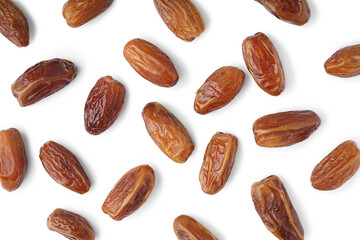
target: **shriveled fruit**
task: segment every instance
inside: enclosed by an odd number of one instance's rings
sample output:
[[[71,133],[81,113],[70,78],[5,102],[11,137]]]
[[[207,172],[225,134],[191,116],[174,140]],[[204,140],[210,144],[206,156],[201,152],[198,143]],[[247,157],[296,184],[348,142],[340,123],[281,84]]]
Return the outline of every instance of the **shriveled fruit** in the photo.
[[[125,58],[135,71],[141,75],[142,77],[159,86],[164,87],[169,87],[174,86],[177,82],[179,77],[177,72],[172,62],[168,56],[157,47],[149,42],[145,40],[141,39],[133,39],[126,44],[124,48],[123,53]]]
[[[304,240],[304,231],[298,216],[292,204],[285,188],[280,179],[276,176],[272,175],[264,179],[260,182],[256,182],[252,185],[251,190],[252,199],[256,210],[268,230],[274,234],[280,240]]]
[[[179,240],[217,240],[217,239],[211,232],[198,222],[196,220],[189,216],[185,215],[180,215],[174,220],[173,224],[173,228],[176,235]]]
[[[272,114],[267,115],[260,118],[255,121],[253,125],[253,130],[255,137],[255,141],[259,146],[268,147],[278,147],[289,146],[302,141],[306,139],[320,126],[321,120],[315,112],[307,110],[302,111],[293,111],[283,112]]]
[[[123,84],[109,76],[104,77],[100,78],[90,92],[86,101],[85,105],[84,116],[85,128],[88,133],[95,135],[101,134],[110,127],[115,121],[118,117],[123,106],[125,98],[125,88]]]
[[[202,33],[205,29],[205,25],[201,14],[195,5],[189,0],[154,0],[155,6],[160,16],[169,29],[179,38],[185,41],[192,41]]]
[[[12,191],[17,189],[21,184],[24,178],[27,168],[28,162],[25,149],[25,145],[21,135],[19,131],[13,127],[9,129],[0,131],[0,178],[1,184],[4,189],[8,191]]]
[[[259,87],[267,93],[273,96],[277,96],[281,94],[285,87],[285,78],[281,62],[277,52],[274,46],[270,40],[265,34],[261,33],[257,33],[254,35],[249,37],[244,40],[242,46],[243,56],[247,67],[252,76]]]
[[[242,87],[245,79],[245,75],[243,71],[235,67],[227,66],[228,67],[223,67],[217,70],[211,75],[208,78],[198,91],[197,91],[194,103],[194,108],[197,113],[202,114],[206,114],[215,110],[221,108],[229,103],[238,94]]]
[[[208,194],[215,194],[221,190],[224,186],[230,175],[232,168],[234,164],[238,145],[238,141],[236,137],[230,134],[218,132],[211,139],[206,149],[202,166],[200,171],[199,178],[202,190]]]
[[[75,65],[71,62],[67,60],[55,58],[55,59],[48,60],[40,62],[26,70],[12,85],[12,92],[19,102],[20,106],[27,106],[32,104],[58,91],[70,83],[75,77],[77,73],[77,69]]]
[[[102,206],[102,211],[107,214],[113,219],[119,221],[135,212],[147,199],[153,189],[155,182],[155,175],[153,170],[150,166],[146,165],[141,165],[130,170],[118,181],[107,197],[105,201]]]
[[[178,163],[184,163],[188,158],[191,154],[194,148],[194,144],[189,133],[178,119],[164,107],[160,104],[155,102],[151,102],[146,105],[143,110],[142,115],[147,130],[150,136],[155,143],[169,158]]]
[[[58,233],[69,239],[74,240],[95,240],[95,233],[93,229],[86,219],[79,215],[69,211],[62,209],[58,208],[53,211],[49,216],[47,220],[47,225],[50,230]]]

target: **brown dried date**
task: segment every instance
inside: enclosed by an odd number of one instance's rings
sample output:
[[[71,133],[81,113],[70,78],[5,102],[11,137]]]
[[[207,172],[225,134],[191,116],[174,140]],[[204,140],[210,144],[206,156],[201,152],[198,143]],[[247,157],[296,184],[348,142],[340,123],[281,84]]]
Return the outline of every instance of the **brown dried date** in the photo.
[[[8,191],[12,191],[17,189],[21,184],[24,178],[27,168],[28,162],[25,149],[25,145],[21,135],[19,131],[13,127],[9,129],[0,131],[0,178],[1,184],[4,189]]]
[[[142,114],[143,119],[145,123],[146,128],[151,138],[164,154],[166,154],[169,158],[178,163],[184,163],[188,158],[191,154],[194,148],[194,144],[189,133],[178,119],[164,107],[161,104],[154,102],[147,104],[144,108]]]
[[[215,194],[221,190],[224,186],[230,175],[232,168],[234,164],[238,145],[238,141],[236,137],[230,134],[218,132],[211,139],[206,149],[202,166],[200,171],[199,178],[202,190],[208,194]]]
[[[150,166],[146,165],[141,165],[130,170],[119,180],[111,191],[108,195],[102,207],[102,211],[110,216],[113,220],[119,221],[135,212],[148,198],[154,186],[155,182],[155,175],[153,170]]]
[[[134,70],[138,73],[144,78],[157,85],[163,87],[169,87],[174,86],[177,82],[179,78],[178,74],[172,62],[168,56],[157,47],[149,42],[142,39],[133,39],[126,44],[124,48],[123,53],[125,58]]]
[[[304,240],[304,231],[298,216],[292,204],[285,188],[280,179],[276,176],[272,175],[264,179],[260,182],[257,182],[252,185],[251,190],[252,199],[256,210],[268,230],[274,234],[280,240]]]
[[[277,52],[274,46],[270,40],[265,34],[261,33],[257,33],[254,35],[249,37],[244,40],[242,46],[243,56],[247,67],[252,76],[259,87],[267,93],[273,96],[277,96],[281,94],[285,87],[285,78],[281,62]]]
[[[179,240],[217,240],[217,239],[211,232],[198,222],[196,220],[189,216],[185,215],[180,215],[174,220],[173,224],[173,228],[176,235]]]
[[[87,193],[91,185],[90,181],[87,175],[81,165],[76,156],[67,149],[61,145],[57,143],[52,141],[48,141],[41,147],[40,152],[40,157],[42,164],[49,175],[53,179],[58,183],[67,188],[71,190],[80,194]]]

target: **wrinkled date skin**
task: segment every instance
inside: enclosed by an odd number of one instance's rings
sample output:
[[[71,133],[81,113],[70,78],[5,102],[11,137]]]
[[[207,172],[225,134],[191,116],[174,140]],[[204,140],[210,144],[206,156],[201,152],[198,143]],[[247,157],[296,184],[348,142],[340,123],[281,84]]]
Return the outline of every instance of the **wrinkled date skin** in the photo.
[[[144,78],[156,85],[163,87],[170,87],[174,86],[177,82],[179,78],[178,74],[172,62],[168,56],[157,47],[149,42],[142,39],[133,39],[126,44],[124,48],[123,53],[125,58],[134,70]]]
[[[254,183],[251,188],[252,199],[256,210],[268,230],[274,234],[280,240],[304,240],[304,231],[300,221],[283,184],[279,178],[273,175],[259,182]]]
[[[102,13],[109,8],[113,1],[114,0],[68,0],[63,7],[63,15],[67,22],[69,26],[74,28],[79,27],[84,24],[96,17]]]
[[[173,224],[173,228],[176,235],[179,240],[217,240],[217,239],[211,232],[198,222],[196,220],[189,216],[185,215],[180,215],[174,220]]]
[[[232,101],[239,92],[244,84],[245,76],[244,72],[239,69],[235,67],[227,66],[228,67],[223,67],[215,71],[205,82],[200,88],[197,92],[194,103],[194,108],[197,113],[202,114],[206,114],[213,111],[223,107]]]
[[[58,91],[70,83],[74,79],[77,74],[77,69],[75,65],[71,62],[67,60],[55,58],[50,60],[40,62],[26,70],[12,85],[12,93],[17,99],[19,103],[22,107],[30,105]]]
[[[255,121],[253,125],[253,130],[255,137],[256,142],[259,146],[266,147],[278,147],[289,146],[298,143],[307,139],[320,125],[321,121],[317,114],[312,111],[305,110],[303,111],[295,111],[283,112],[272,114],[267,115],[260,118]]]
[[[337,147],[320,162],[314,169],[312,173],[311,178],[312,185],[315,189],[322,190],[333,190],[338,188],[351,178],[358,170],[360,166],[360,151],[354,141],[349,140],[344,142]]]
[[[303,25],[307,23],[310,19],[311,13],[309,6],[306,0],[255,0],[261,4],[270,12],[275,16],[283,21],[297,25]]]
[[[95,240],[95,234],[93,229],[86,219],[79,215],[72,212],[68,211],[58,208],[53,211],[49,216],[47,220],[47,225],[50,230],[58,233],[71,240]]]
[[[9,129],[0,131],[0,178],[1,184],[4,189],[8,191],[12,191],[17,189],[21,184],[23,180],[28,166],[28,162],[25,149],[25,145],[21,135],[19,131],[13,127]]]
[[[265,34],[261,33],[257,33],[254,35],[249,37],[244,40],[242,46],[243,56],[247,67],[252,76],[259,87],[267,93],[273,96],[277,96],[281,94],[285,87],[285,78],[281,61],[276,50],[274,46],[270,40]]]
[[[155,182],[155,174],[153,170],[150,166],[146,165],[141,165],[130,170],[118,181],[107,197],[102,207],[102,211],[110,216],[113,220],[119,221],[135,212],[147,199],[153,189]]]
[[[0,33],[6,37],[10,41],[18,47],[25,47],[29,45],[29,27],[28,22],[25,16],[21,10],[10,0],[0,0]]]
[[[188,158],[191,154],[194,149],[194,144],[189,133],[178,119],[164,107],[161,104],[154,102],[147,104],[144,108],[142,114],[143,119],[145,123],[146,128],[150,136],[155,143],[169,158],[178,163],[184,163]]]
[[[67,149],[61,145],[53,141],[49,141],[44,144],[40,150],[40,157],[42,164],[49,175],[53,179],[58,183],[67,188],[71,190],[80,194],[86,193],[90,188],[91,184],[89,179],[87,175],[81,165],[76,156]]]
[[[238,145],[238,141],[236,137],[230,134],[218,132],[211,139],[206,149],[202,166],[200,171],[199,178],[202,190],[208,194],[215,194],[221,190],[224,186],[229,177],[234,164]]]
[[[160,16],[169,29],[179,38],[185,41],[192,41],[202,33],[205,29],[205,25],[201,14],[195,5],[189,0],[154,0],[155,6]]]
[[[90,92],[86,101],[84,115],[85,128],[88,133],[95,135],[101,134],[110,127],[115,121],[118,117],[123,106],[125,98],[125,88],[123,84],[109,76],[104,77],[100,78]]]

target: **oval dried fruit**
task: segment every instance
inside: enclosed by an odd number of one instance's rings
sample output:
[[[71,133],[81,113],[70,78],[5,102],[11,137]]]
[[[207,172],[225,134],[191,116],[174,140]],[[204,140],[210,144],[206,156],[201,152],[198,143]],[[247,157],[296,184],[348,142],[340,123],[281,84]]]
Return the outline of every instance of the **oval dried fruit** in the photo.
[[[119,180],[111,191],[108,195],[102,207],[102,211],[110,216],[113,220],[119,221],[135,212],[146,201],[150,194],[153,189],[155,182],[155,174],[153,170],[150,166],[146,165],[141,165],[130,170]]]
[[[173,228],[176,235],[179,240],[217,240],[217,239],[211,232],[198,222],[196,220],[189,216],[185,215],[180,215],[174,220],[173,224]]]

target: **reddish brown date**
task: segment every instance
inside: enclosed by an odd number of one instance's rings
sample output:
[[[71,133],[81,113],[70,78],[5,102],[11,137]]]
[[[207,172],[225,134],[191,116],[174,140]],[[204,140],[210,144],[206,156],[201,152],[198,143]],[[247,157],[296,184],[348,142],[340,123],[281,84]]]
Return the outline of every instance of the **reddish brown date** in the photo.
[[[211,232],[198,222],[196,220],[189,216],[185,215],[180,215],[174,220],[173,224],[173,228],[176,235],[179,240],[217,240],[217,239]]]
[[[4,189],[8,191],[12,191],[17,189],[21,184],[24,178],[27,168],[28,162],[25,149],[25,145],[21,135],[19,131],[13,127],[9,129],[0,131],[0,178],[1,184]]]
[[[150,136],[155,143],[169,158],[178,163],[184,163],[188,158],[191,154],[194,148],[194,144],[189,133],[178,119],[164,107],[161,104],[154,102],[147,104],[144,108],[142,114],[143,119],[145,123],[146,128]]]
[[[12,93],[17,99],[19,103],[22,107],[30,105],[58,91],[70,83],[75,77],[77,73],[77,69],[75,65],[71,62],[67,60],[55,58],[50,60],[40,62],[26,70],[12,85]]]
[[[174,86],[177,82],[179,78],[178,74],[172,62],[168,56],[157,47],[149,42],[142,39],[133,39],[126,44],[124,48],[123,53],[125,58],[134,70],[138,73],[144,78],[157,85],[163,87],[170,87]]]
[[[135,212],[147,199],[153,189],[155,182],[155,175],[153,170],[150,166],[146,165],[141,165],[130,170],[118,181],[107,197],[102,207],[102,211],[110,216],[113,220],[119,221]]]
[[[251,193],[255,208],[260,217],[267,228],[271,232],[280,240],[304,240],[304,231],[298,216],[291,202],[284,185],[278,177],[273,175],[259,182],[254,183],[251,188]]]
[[[123,106],[125,98],[125,88],[123,84],[109,76],[104,77],[100,78],[90,92],[86,101],[85,105],[84,116],[85,128],[88,133],[95,135],[101,134],[110,127],[115,121],[118,117]]]
[[[229,177],[234,164],[238,145],[238,141],[236,137],[230,134],[218,132],[211,139],[206,149],[202,166],[200,171],[199,178],[202,190],[208,194],[215,194],[223,188]]]
[[[53,211],[49,216],[47,220],[47,225],[50,231],[54,231],[58,233],[71,240],[95,240],[95,234],[93,229],[86,219],[79,215],[72,212],[68,211],[58,208]]]
[[[281,94],[285,87],[285,78],[281,62],[277,52],[274,46],[270,40],[265,34],[261,33],[257,33],[254,35],[249,37],[244,40],[242,46],[243,56],[247,67],[252,76],[259,87],[267,93],[273,96],[277,96]]]
[[[40,152],[40,157],[42,164],[47,172],[53,180],[65,187],[71,190],[80,194],[86,193],[90,188],[91,184],[89,179],[87,175],[81,165],[76,156],[67,149],[61,145],[57,143],[52,141],[48,141],[41,147]]]

